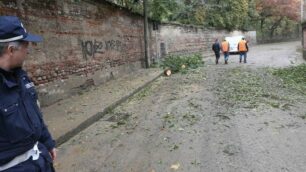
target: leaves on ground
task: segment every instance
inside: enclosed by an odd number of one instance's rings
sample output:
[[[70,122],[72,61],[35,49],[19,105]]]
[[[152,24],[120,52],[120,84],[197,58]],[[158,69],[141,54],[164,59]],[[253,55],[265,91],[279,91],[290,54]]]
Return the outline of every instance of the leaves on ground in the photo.
[[[272,74],[278,76],[282,79],[285,84],[286,87],[293,88],[300,91],[301,93],[306,95],[306,64],[302,64],[297,66],[285,68],[275,69],[272,72]]]
[[[180,168],[180,164],[178,163],[171,165],[170,169],[174,170],[178,170]]]
[[[245,108],[251,108],[249,109],[257,108],[262,105],[268,105],[273,108],[277,108],[285,110],[289,109],[295,98],[291,96],[290,97],[283,94],[284,90],[284,85],[276,78],[270,73],[271,69],[262,68],[261,70],[256,70],[240,68],[234,68],[227,72],[218,82],[219,83],[215,91],[219,97],[221,104],[226,104],[232,106],[241,106]],[[291,77],[297,76],[297,83],[303,83],[302,85],[306,86],[305,76],[302,80],[299,73],[295,75],[291,75]],[[296,71],[304,70],[304,67],[296,67],[300,69],[289,69],[291,70]],[[278,72],[288,69],[279,69]],[[285,75],[282,71],[281,75]]]

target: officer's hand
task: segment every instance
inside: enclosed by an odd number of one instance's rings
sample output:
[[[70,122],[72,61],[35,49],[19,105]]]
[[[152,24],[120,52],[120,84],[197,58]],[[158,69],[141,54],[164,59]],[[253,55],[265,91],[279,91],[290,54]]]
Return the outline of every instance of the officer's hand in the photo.
[[[49,152],[53,161],[55,160],[57,156],[56,149],[54,148]]]

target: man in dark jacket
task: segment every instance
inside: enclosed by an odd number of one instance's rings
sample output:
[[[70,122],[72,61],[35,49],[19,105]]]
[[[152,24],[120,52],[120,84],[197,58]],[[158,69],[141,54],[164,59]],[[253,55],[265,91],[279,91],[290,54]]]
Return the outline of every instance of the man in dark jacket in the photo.
[[[218,63],[218,61],[220,57],[220,50],[221,50],[219,41],[217,40],[219,39],[216,39],[214,44],[212,46],[212,50],[213,50],[215,54],[216,59],[215,63],[216,62],[217,65]]]
[[[13,16],[0,16],[0,171],[11,172],[53,172],[54,170],[52,164],[53,160],[56,158],[55,143],[50,134],[43,120],[41,112],[37,102],[37,94],[35,90],[33,82],[29,78],[26,73],[22,68],[23,63],[28,52],[28,48],[31,42],[39,42],[43,40],[40,36],[29,34],[23,26],[19,19]]]

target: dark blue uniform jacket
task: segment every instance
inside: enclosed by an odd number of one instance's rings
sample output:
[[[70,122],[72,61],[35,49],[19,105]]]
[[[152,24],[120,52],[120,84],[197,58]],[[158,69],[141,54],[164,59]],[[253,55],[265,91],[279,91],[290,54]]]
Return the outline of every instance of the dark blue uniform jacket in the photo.
[[[32,148],[37,141],[41,142],[49,151],[55,147],[55,143],[50,134],[43,121],[41,112],[37,104],[37,94],[35,90],[33,82],[30,81],[25,71],[20,68],[13,70],[10,72],[5,71],[0,68],[0,166],[5,164],[11,160],[16,156],[22,154]]]

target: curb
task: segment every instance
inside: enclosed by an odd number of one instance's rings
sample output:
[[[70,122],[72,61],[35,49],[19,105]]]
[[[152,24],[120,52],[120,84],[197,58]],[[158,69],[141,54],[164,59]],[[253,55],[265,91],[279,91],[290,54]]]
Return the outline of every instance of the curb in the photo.
[[[101,112],[99,112],[87,119],[83,122],[78,125],[78,126],[64,134],[56,139],[55,138],[56,146],[57,147],[68,141],[70,139],[96,122],[110,112],[110,111],[118,106],[137,93],[163,75],[163,72],[161,72],[158,76],[149,81],[143,85],[134,90],[134,91],[126,96],[123,97],[117,101],[113,103],[107,107]]]

